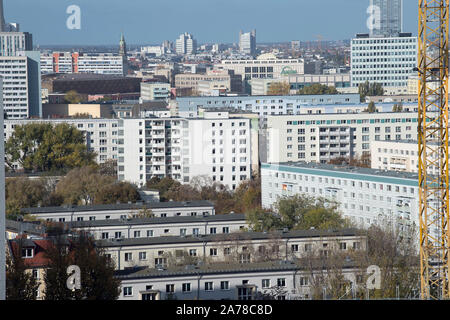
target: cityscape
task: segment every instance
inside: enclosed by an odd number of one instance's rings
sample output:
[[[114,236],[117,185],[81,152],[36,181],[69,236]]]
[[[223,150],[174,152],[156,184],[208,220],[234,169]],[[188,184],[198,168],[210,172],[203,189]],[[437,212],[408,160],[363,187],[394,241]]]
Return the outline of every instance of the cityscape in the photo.
[[[159,8],[167,21],[140,43],[133,31],[140,19],[134,19],[133,26],[118,20],[121,31],[113,35],[116,45],[103,38],[108,13],[98,17],[98,30],[89,29],[84,46],[79,35],[95,14],[86,12],[88,4],[64,4],[64,30],[33,29],[31,21],[10,22],[12,0],[0,0],[0,55],[1,123],[0,208],[0,300],[135,300],[216,301],[220,300],[265,301],[257,307],[239,311],[267,316],[271,301],[352,300],[450,300],[450,256],[448,99],[448,20],[449,0],[417,0],[415,4],[401,0],[363,0],[349,11],[361,25],[345,37],[333,38],[312,26],[298,34],[309,35],[285,41],[294,31],[266,34],[267,29],[232,17],[217,3],[217,24],[226,23],[234,40],[205,41],[188,27],[157,43],[178,25],[214,30],[208,19],[192,13],[200,4],[182,4],[173,11],[187,9],[181,20],[169,17],[170,4],[153,4],[152,16]],[[218,311],[206,308],[195,310],[204,318]],[[195,314],[184,305],[177,315]],[[300,1],[295,6],[309,10],[308,1]],[[338,20],[352,20],[340,15]]]

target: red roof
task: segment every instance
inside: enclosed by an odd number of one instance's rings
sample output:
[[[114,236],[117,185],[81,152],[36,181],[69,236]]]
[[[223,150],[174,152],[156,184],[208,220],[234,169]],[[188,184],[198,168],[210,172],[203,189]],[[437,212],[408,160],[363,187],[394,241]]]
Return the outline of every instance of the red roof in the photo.
[[[26,266],[30,268],[43,267],[47,266],[48,260],[45,255],[45,251],[52,245],[52,240],[32,240],[34,244],[34,253],[32,258],[25,258],[23,259]],[[18,246],[18,242],[13,240],[11,243],[11,247],[13,251],[17,254]],[[23,247],[27,249],[27,246]]]

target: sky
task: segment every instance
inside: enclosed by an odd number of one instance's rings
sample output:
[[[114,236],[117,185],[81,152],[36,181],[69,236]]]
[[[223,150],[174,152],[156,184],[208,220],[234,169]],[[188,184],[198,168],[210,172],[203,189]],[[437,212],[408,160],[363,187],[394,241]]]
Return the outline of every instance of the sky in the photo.
[[[293,40],[308,41],[317,40],[319,35],[325,40],[339,40],[350,39],[357,33],[368,33],[366,22],[369,16],[366,12],[370,0],[4,0],[5,21],[19,23],[22,31],[32,32],[34,45],[107,45],[118,44],[122,31],[128,44],[159,44],[165,40],[174,41],[181,33],[190,32],[199,43],[238,43],[239,30],[246,32],[256,28],[258,43],[269,42],[285,42]],[[404,12],[403,31],[417,34],[417,22],[418,0],[404,0]],[[66,22],[70,15],[65,12],[70,5],[78,5],[81,11],[81,30],[71,30],[67,28]]]

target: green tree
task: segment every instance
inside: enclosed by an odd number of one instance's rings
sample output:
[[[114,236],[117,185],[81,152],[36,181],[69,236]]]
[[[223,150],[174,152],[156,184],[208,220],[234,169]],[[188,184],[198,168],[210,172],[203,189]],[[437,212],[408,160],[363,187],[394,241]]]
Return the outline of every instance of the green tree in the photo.
[[[403,110],[403,105],[400,101],[400,103],[396,104],[395,103],[392,109],[393,112],[402,112]]]
[[[311,84],[313,85],[303,87],[302,89],[298,90],[297,94],[302,95],[315,95],[334,94],[338,94],[338,92],[334,86],[331,86],[319,84]]]
[[[288,95],[290,91],[290,84],[287,82],[274,82],[270,84],[268,89],[267,91],[267,95]]]
[[[160,194],[160,200],[163,201],[168,201],[172,199],[168,198],[166,194],[172,187],[178,186],[181,184],[177,181],[176,181],[169,177],[159,178],[155,176],[156,177],[152,177],[146,184],[146,188],[151,189],[158,190]]]
[[[66,93],[64,98],[66,103],[71,104],[77,104],[81,102],[82,101],[82,97],[78,94],[78,92],[74,90],[71,90]]]
[[[369,83],[369,81],[364,82],[366,83],[360,83],[358,87],[360,96],[360,100],[361,102],[365,102],[366,95],[367,96],[380,96],[384,95],[384,90],[381,83]]]
[[[33,276],[32,272],[28,269],[22,256],[22,239],[19,239],[12,247],[11,254],[7,254],[6,265],[6,300],[36,300],[36,294],[39,284]]]
[[[95,153],[88,150],[83,133],[73,126],[64,123],[53,126],[52,124],[42,123],[31,123],[29,124],[16,126],[12,135],[5,144],[5,162],[14,172],[14,164],[17,163],[26,171],[53,171],[69,169],[86,165],[94,164]]]
[[[368,105],[368,106],[364,111],[366,112],[373,113],[377,112],[377,110],[374,102],[372,100]]]

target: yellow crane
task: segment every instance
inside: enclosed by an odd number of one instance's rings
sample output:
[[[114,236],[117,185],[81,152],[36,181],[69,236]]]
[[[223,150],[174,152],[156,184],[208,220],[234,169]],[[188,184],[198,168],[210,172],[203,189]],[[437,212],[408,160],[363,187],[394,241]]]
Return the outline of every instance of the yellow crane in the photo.
[[[449,246],[450,242],[449,223],[449,172],[448,139],[448,56],[449,0],[419,0],[418,66],[419,80],[418,95],[419,99],[418,108],[419,183],[420,262],[421,292],[421,299],[450,299],[449,280]],[[427,175],[427,168],[437,167],[439,174],[435,175]]]

